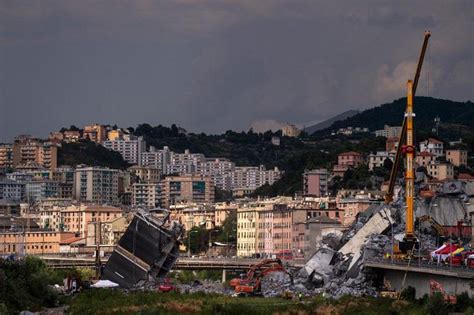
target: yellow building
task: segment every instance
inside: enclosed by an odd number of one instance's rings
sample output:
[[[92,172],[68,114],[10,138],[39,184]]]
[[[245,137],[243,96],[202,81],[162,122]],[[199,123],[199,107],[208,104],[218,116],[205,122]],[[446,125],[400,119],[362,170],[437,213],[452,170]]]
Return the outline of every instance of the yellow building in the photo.
[[[105,140],[107,136],[105,126],[98,124],[94,124],[92,125],[88,125],[84,127],[83,138],[87,139],[88,138],[92,141],[97,143],[101,143]]]
[[[170,216],[171,220],[174,220],[179,222],[185,226],[185,230],[188,231],[195,227],[204,227],[209,230],[213,229],[216,226],[214,221],[215,217],[215,207],[211,204],[182,203],[177,204],[170,206]]]
[[[0,169],[9,169],[13,168],[13,146],[9,144],[2,144],[4,145],[0,145]]]
[[[107,140],[112,141],[120,139],[122,139],[124,133],[123,132],[121,129],[115,129],[117,130],[112,130],[108,131],[107,136]]]
[[[36,163],[48,169],[53,170],[57,168],[57,145],[50,143],[42,143],[36,140],[32,139],[28,139],[24,141],[14,143],[13,148],[13,167],[16,167],[21,164],[24,165],[30,163]]]
[[[454,165],[458,167],[462,165],[467,165],[468,154],[467,150],[453,149],[449,149],[451,150],[446,150],[446,160]]]
[[[75,233],[69,232],[39,231],[25,232],[26,233],[21,232],[4,232],[0,233],[0,253],[6,255],[10,254],[23,255],[31,255],[52,254],[60,252],[60,243],[65,240],[75,237]]]

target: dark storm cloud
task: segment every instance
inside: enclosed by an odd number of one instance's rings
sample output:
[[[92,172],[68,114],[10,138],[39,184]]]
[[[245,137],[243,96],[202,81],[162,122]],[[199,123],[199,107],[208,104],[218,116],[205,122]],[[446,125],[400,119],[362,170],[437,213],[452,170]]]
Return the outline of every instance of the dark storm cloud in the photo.
[[[424,31],[431,28],[433,35],[418,94],[461,100],[473,99],[472,1],[321,1],[187,0],[165,1],[138,0],[132,1],[85,1],[4,1],[0,2],[0,141],[10,141],[17,133],[31,133],[42,136],[65,125],[98,122],[128,126],[143,122],[167,124],[176,123],[192,131],[219,132],[229,129],[276,127],[282,122],[305,124],[323,119],[348,109],[371,107],[403,96],[406,79],[412,78]]]

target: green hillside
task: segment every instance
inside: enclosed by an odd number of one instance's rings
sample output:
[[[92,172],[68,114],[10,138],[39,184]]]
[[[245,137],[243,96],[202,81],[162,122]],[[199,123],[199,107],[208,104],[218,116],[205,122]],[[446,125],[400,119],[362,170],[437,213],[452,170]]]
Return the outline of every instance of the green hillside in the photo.
[[[465,133],[471,134],[474,128],[474,105],[471,101],[463,102],[459,102],[428,97],[416,97],[414,103],[414,112],[416,113],[415,124],[417,131],[423,134],[431,132],[434,125],[434,118],[439,116],[441,120],[440,127],[440,136],[449,140],[456,140]],[[389,103],[380,106],[363,111],[353,116],[343,120],[334,122],[330,127],[316,132],[313,135],[317,137],[325,136],[338,129],[351,126],[354,127],[367,127],[371,131],[383,129],[384,125],[397,126],[401,125],[406,105],[406,98],[402,98]],[[453,123],[457,126],[454,131],[452,128]],[[458,126],[464,126],[469,128],[461,128]]]

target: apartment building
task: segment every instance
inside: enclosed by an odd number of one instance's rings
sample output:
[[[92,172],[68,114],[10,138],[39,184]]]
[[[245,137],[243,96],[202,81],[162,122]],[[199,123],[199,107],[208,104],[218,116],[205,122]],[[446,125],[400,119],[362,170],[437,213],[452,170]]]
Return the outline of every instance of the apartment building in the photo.
[[[420,152],[428,152],[436,156],[437,157],[443,157],[444,155],[444,147],[443,142],[433,138],[429,138],[429,139],[423,141],[419,143],[420,148]]]
[[[338,196],[336,200],[337,202],[337,208],[343,211],[344,215],[342,219],[342,225],[346,227],[350,225],[355,221],[357,214],[363,212],[373,205],[380,205],[383,201],[382,194],[375,196],[369,193],[362,191],[354,195],[344,196],[345,197]]]
[[[338,155],[338,166],[356,167],[364,163],[363,157],[360,153],[352,151],[348,152],[345,152]]]
[[[107,132],[107,140],[112,141],[120,139],[122,139],[124,135],[124,133],[122,129],[114,129],[116,130],[111,130]]]
[[[262,204],[260,205],[246,205],[237,209],[237,256],[242,257],[249,257],[254,256],[258,251],[259,245],[257,242],[258,211],[265,213],[271,213],[272,206]],[[267,246],[259,244],[263,252],[267,248],[269,252],[271,247],[271,254],[273,251],[273,244],[271,243],[271,237],[269,237]],[[271,235],[271,231],[273,223],[269,221],[265,227],[266,229],[268,226],[268,235]]]
[[[9,199],[15,201],[25,201],[26,199],[26,186],[25,182],[21,182],[7,179],[5,180],[1,180],[0,183],[0,199]]]
[[[221,159],[205,159],[205,161],[197,165],[196,172],[204,176],[208,176],[212,178],[216,187],[225,190],[232,190],[232,186],[231,175],[235,168],[235,164],[227,159]]]
[[[258,257],[270,257],[273,255],[279,254],[283,251],[291,250],[292,244],[292,232],[293,210],[287,207],[287,203],[292,198],[275,198],[275,199],[253,202],[241,205],[237,210],[237,255],[243,257],[257,256]]]
[[[100,167],[79,167],[75,170],[74,177],[74,182],[73,195],[76,200],[86,202],[90,202],[98,204],[110,204],[114,205],[119,203],[118,192],[118,180],[119,174],[118,170]]]
[[[103,141],[103,146],[108,149],[119,152],[122,156],[124,160],[131,164],[141,164],[142,158],[142,154],[146,148],[146,144],[142,137],[138,137],[131,136],[127,137],[123,136],[125,137],[121,139],[109,140]]]
[[[189,175],[185,176],[169,176],[160,182],[161,188],[161,206],[168,208],[170,205],[185,201],[189,202],[206,203],[210,203],[214,202],[215,188],[211,178],[197,175]]]
[[[56,132],[51,132],[48,137],[48,140],[53,143],[59,143],[64,140],[64,135],[63,133],[59,131],[54,131]]]
[[[149,150],[145,152],[142,152],[141,157],[141,166],[149,166],[157,168],[163,173],[165,174],[167,170],[167,166],[170,162],[172,153],[166,145],[162,150],[157,150],[154,146],[150,146]]]
[[[63,141],[67,143],[73,143],[79,141],[79,140],[81,137],[81,132],[76,130],[67,130],[63,132]]]
[[[436,158],[437,157],[433,154],[427,151],[423,151],[416,155],[415,160],[417,165],[420,166],[428,168],[429,165],[435,162]]]
[[[281,173],[277,167],[272,170],[267,170],[262,164],[258,167],[235,167],[235,171],[231,173],[231,183],[232,189],[239,189],[243,188],[251,190],[255,190],[257,188],[266,184],[271,185],[281,177]]]
[[[185,226],[185,230],[190,231],[194,227],[203,227],[209,230],[215,229],[215,209],[214,205],[210,204],[206,204],[190,202],[184,202],[170,206],[170,215],[171,219],[179,222]]]
[[[431,163],[427,166],[428,175],[438,180],[453,179],[454,177],[454,167],[451,163],[447,162],[440,162],[436,161]]]
[[[98,124],[91,124],[93,125],[88,125],[84,127],[83,134],[83,138],[101,144],[106,140],[107,136],[106,127],[102,125]]]
[[[6,232],[0,232],[0,252],[4,255],[14,254],[22,257],[26,255],[32,255],[55,254],[60,253],[60,244],[64,241],[75,237],[74,233],[66,232],[44,231],[26,231],[14,232],[10,231]]]
[[[129,168],[128,169],[129,172],[139,180],[139,182],[155,183],[160,181],[161,174],[160,170],[156,167],[150,166],[140,166],[136,165]]]
[[[292,124],[288,124],[288,125],[283,126],[281,130],[282,130],[282,136],[293,137],[297,137],[299,136],[301,132],[296,126]]]
[[[31,138],[21,138],[21,141],[18,141],[13,144],[13,167],[30,163],[35,163],[44,167],[48,169],[55,169],[57,166],[57,145],[49,142],[45,143],[42,143],[35,139]]]
[[[92,222],[108,222],[123,216],[123,211],[119,208],[109,206],[105,206],[81,204],[71,204],[73,205],[65,206],[39,207],[40,217],[40,225],[45,228],[55,231],[64,231],[73,232],[83,237],[87,237],[87,232],[88,224]]]
[[[397,137],[397,139],[400,135],[402,130],[402,127],[400,126],[394,126],[384,125],[384,129],[378,130],[375,131],[375,133],[376,137],[380,137],[391,138]]]
[[[393,162],[395,158],[395,154],[394,152],[380,151],[375,152],[377,153],[373,153],[369,154],[368,159],[368,166],[370,171],[371,171],[375,168],[379,167],[383,167],[385,162],[387,159],[392,161]]]
[[[455,149],[450,149],[446,150],[446,161],[447,161],[454,165],[458,167],[463,165],[466,166],[468,158],[468,154],[467,150]]]
[[[7,170],[12,169],[14,164],[13,161],[13,145],[9,144],[0,144],[0,170]]]
[[[398,147],[399,139],[398,137],[390,137],[386,139],[386,151],[389,152],[396,152]]]
[[[326,196],[328,193],[328,181],[330,174],[327,169],[317,169],[313,170],[306,170],[303,174],[303,194],[306,196],[313,196],[317,197]]]
[[[132,198],[131,203],[132,207],[137,208],[150,209],[158,207],[161,205],[161,201],[160,184],[155,182],[143,182],[141,183],[136,183],[132,184]]]
[[[231,202],[223,202],[219,203],[215,203],[215,218],[214,220],[215,226],[222,226],[225,220],[229,217],[233,217],[235,215],[236,217],[237,210],[239,206],[237,203]]]

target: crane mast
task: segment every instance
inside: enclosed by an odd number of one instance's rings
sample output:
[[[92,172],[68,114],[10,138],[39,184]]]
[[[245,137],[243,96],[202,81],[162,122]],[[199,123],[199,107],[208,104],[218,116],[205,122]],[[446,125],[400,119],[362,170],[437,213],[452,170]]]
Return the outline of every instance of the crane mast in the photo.
[[[417,246],[417,240],[414,234],[414,161],[415,147],[413,141],[413,119],[415,115],[413,111],[413,82],[408,79],[407,88],[407,109],[405,113],[406,125],[406,145],[403,146],[403,152],[406,156],[405,194],[407,211],[406,212],[406,230],[404,239],[399,246],[402,251],[410,250]]]
[[[393,201],[393,193],[396,179],[399,167],[402,154],[403,143],[405,140],[407,129],[406,131],[407,120],[405,116],[402,124],[402,128],[401,133],[398,144],[397,151],[393,165],[391,170],[389,182],[388,189],[387,193],[385,197],[385,203],[388,204]],[[430,31],[426,31],[424,35],[424,39],[414,79],[412,87],[412,93],[413,97],[415,96],[423,63],[427,48],[429,39],[431,35]]]

